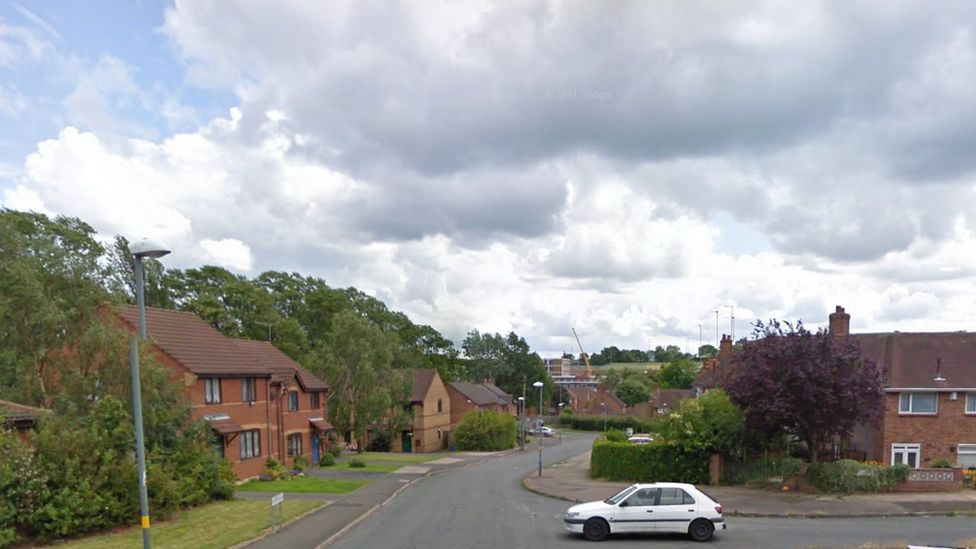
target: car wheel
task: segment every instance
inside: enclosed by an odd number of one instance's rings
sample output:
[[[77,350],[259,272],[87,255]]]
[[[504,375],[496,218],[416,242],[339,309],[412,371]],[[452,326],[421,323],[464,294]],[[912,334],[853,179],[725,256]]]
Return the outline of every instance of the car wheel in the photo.
[[[586,538],[591,541],[601,541],[606,537],[609,531],[609,526],[602,518],[590,518],[584,524],[583,529],[583,533]]]
[[[714,531],[714,527],[711,521],[706,519],[697,519],[690,524],[688,534],[694,541],[698,541],[700,542],[707,541],[711,538]]]

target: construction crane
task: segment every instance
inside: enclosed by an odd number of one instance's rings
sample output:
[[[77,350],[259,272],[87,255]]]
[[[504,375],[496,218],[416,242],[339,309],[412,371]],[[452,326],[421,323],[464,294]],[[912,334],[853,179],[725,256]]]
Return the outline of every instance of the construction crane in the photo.
[[[572,330],[576,339],[581,352],[581,356],[585,362],[586,368],[586,376],[592,379],[593,375],[592,367],[588,358],[588,356],[584,351],[577,333],[573,327]]]

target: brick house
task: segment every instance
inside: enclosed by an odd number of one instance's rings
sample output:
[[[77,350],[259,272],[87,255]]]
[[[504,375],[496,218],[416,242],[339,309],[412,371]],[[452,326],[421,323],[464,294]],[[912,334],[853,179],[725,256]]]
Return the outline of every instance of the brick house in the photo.
[[[268,343],[229,339],[193,313],[147,307],[146,320],[150,351],[161,365],[170,370],[174,382],[181,384],[191,408],[191,418],[208,420],[215,434],[214,448],[231,464],[237,476],[242,479],[258,476],[263,471],[268,456],[274,456],[284,463],[291,463],[298,454],[313,459],[314,441],[328,425],[321,422],[317,425],[311,419],[325,418],[326,385]],[[137,309],[131,305],[113,310],[123,328],[135,333],[138,325]]]
[[[408,406],[412,409],[414,420],[392,444],[392,450],[408,453],[422,453],[439,451],[446,448],[451,425],[451,401],[447,390],[436,369],[415,369],[413,384]]]
[[[732,337],[726,334],[722,334],[720,342],[718,355],[705,359],[700,370],[692,384],[692,389],[694,392],[695,396],[699,396],[711,389],[719,385],[728,367],[729,361],[733,352],[733,344]]]
[[[451,429],[457,426],[463,416],[471,411],[493,411],[515,415],[514,406],[512,398],[499,388],[489,383],[476,384],[469,382],[450,382],[445,385],[450,401]]]
[[[607,386],[601,386],[595,389],[589,388],[567,388],[569,395],[569,400],[568,404],[576,414],[603,415],[604,411],[609,415],[624,415],[627,407]]]
[[[885,412],[880,424],[859,426],[852,438],[851,447],[867,458],[890,464],[903,463],[915,468],[924,468],[941,459],[966,467],[976,467],[976,334],[964,332],[932,333],[876,333],[850,334],[850,315],[839,305],[829,318],[830,331],[836,336],[852,338],[860,344],[862,356],[873,360],[888,372],[885,381]]]

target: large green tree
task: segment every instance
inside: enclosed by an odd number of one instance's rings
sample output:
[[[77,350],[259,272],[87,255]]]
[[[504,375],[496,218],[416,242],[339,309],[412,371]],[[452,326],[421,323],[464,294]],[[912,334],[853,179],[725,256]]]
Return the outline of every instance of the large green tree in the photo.
[[[663,367],[655,374],[655,379],[662,388],[685,389],[690,389],[700,368],[700,364],[686,357],[678,357]]]
[[[651,400],[651,392],[649,387],[643,383],[633,379],[622,381],[615,391],[616,395],[628,406],[633,406],[641,402],[646,402]]]
[[[507,335],[481,333],[477,330],[471,330],[461,345],[468,360],[464,374],[467,380],[477,382],[491,380],[500,388],[511,395],[522,395],[525,390],[528,405],[532,406],[537,400],[537,390],[531,385],[538,380],[544,382],[544,399],[548,402],[559,396],[554,393],[554,384],[538,354],[532,352],[525,339],[512,332]]]

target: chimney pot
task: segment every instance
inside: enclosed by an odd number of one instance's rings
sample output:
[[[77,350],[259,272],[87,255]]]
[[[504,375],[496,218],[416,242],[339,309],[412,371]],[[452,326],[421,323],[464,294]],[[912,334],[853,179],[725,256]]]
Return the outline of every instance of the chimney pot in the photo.
[[[837,305],[834,313],[829,314],[829,332],[835,336],[845,336],[850,334],[850,315],[846,313],[844,307]]]

